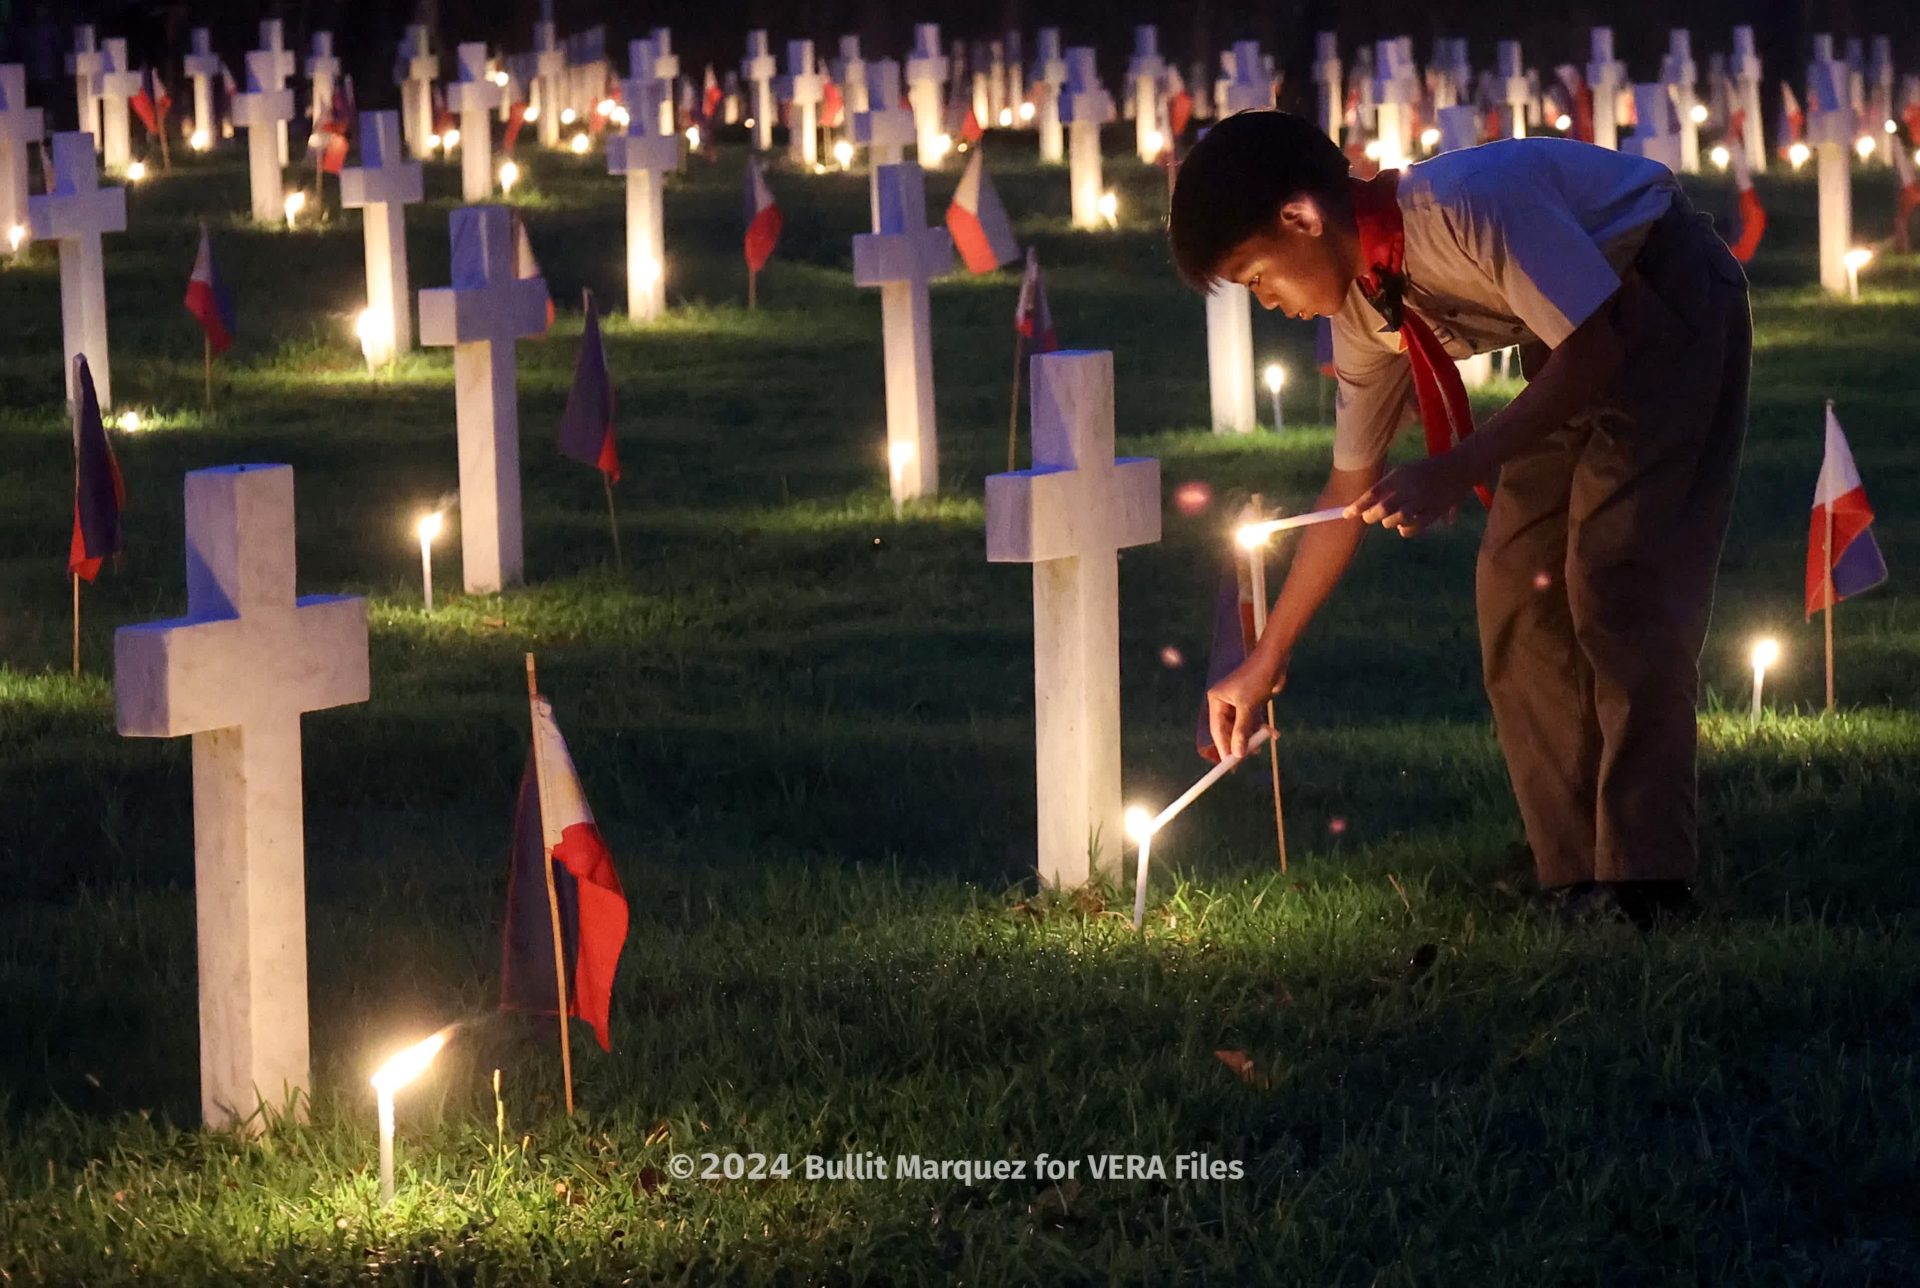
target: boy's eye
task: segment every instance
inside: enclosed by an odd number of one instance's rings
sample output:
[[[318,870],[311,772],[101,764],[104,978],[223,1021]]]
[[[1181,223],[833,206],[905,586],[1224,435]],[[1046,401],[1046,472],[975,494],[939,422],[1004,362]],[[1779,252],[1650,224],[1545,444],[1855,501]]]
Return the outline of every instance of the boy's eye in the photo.
[[[1257,288],[1261,274],[1255,273],[1248,280],[1246,284],[1246,289],[1251,291]]]

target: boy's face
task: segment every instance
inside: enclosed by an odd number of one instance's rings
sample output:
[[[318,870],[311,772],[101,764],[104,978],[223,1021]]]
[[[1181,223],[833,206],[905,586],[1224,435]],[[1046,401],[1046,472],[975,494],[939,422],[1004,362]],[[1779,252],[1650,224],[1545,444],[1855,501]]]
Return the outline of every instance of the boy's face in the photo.
[[[1240,242],[1222,261],[1217,274],[1222,280],[1245,286],[1265,309],[1282,311],[1301,320],[1338,313],[1359,271],[1357,267],[1357,235],[1336,217],[1330,217],[1315,199],[1303,197],[1282,204],[1270,225]]]

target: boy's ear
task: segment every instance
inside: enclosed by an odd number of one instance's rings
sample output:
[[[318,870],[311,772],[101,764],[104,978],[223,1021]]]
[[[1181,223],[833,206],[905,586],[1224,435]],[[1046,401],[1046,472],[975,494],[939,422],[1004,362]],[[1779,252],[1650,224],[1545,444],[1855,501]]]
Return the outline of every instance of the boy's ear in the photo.
[[[1302,196],[1292,199],[1282,204],[1276,213],[1275,224],[1277,231],[1318,238],[1324,234],[1326,227],[1325,217],[1318,203],[1311,198]]]

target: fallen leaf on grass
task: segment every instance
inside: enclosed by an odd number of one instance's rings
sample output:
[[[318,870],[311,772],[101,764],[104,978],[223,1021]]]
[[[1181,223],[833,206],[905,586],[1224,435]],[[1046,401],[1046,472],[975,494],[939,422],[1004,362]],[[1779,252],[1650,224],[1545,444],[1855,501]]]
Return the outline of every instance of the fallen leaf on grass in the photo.
[[[1268,1085],[1268,1079],[1258,1071],[1252,1058],[1244,1050],[1230,1049],[1219,1049],[1214,1052],[1215,1057],[1238,1077],[1244,1083],[1249,1086],[1264,1087]]]
[[[506,618],[489,616],[481,618],[481,626],[492,629],[504,629],[508,625]]]
[[[641,1169],[635,1183],[635,1197],[656,1195],[661,1187],[661,1174],[658,1169],[648,1166]]]
[[[657,1123],[649,1133],[645,1140],[645,1144],[649,1147],[656,1147],[667,1142],[670,1136],[670,1127],[664,1120]]]

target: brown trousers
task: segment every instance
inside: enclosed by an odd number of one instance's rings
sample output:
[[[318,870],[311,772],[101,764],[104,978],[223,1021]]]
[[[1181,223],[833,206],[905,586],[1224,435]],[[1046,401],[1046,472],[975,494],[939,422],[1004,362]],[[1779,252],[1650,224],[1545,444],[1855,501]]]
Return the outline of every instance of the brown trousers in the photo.
[[[1746,431],[1752,324],[1744,275],[1706,219],[1678,198],[1675,209],[1656,224],[1617,297],[1613,320],[1627,354],[1620,376],[1600,403],[1503,465],[1478,560],[1477,597],[1485,681],[1501,745],[1543,889],[1590,881],[1691,879],[1697,865],[1697,674]],[[1546,350],[1535,345],[1525,369],[1536,372]]]

